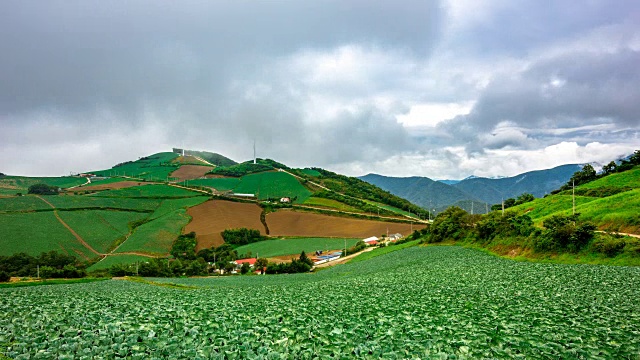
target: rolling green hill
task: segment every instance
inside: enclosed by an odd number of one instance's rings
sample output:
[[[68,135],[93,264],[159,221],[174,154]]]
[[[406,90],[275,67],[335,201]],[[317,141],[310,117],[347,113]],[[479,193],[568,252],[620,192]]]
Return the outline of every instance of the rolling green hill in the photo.
[[[581,214],[581,218],[592,222],[602,230],[607,230],[634,233],[640,233],[640,183],[640,166],[628,171],[612,174],[599,179],[576,187],[576,194],[587,194],[592,196],[576,195],[576,212]],[[514,207],[507,210],[522,214],[527,213],[535,223],[542,223],[545,219],[557,214],[571,214],[573,205],[571,191],[569,190]],[[620,192],[612,191],[617,188]]]
[[[78,177],[33,177],[11,176],[0,176],[0,195],[16,195],[17,193],[26,194],[28,191],[29,186],[40,183],[44,183],[50,186],[55,186],[61,188],[67,188],[80,185],[86,183],[86,179]]]

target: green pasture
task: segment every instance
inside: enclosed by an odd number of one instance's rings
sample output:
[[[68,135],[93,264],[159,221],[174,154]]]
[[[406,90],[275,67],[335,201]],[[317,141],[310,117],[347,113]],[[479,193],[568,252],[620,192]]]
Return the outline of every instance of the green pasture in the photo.
[[[260,172],[262,173],[251,174],[243,176],[238,186],[233,191],[237,193],[246,193],[255,194],[260,199],[285,197],[298,198],[294,203],[302,204],[313,194],[301,184],[295,177],[283,172]]]
[[[51,209],[51,207],[39,198],[35,196],[31,195],[25,196],[0,198],[0,212],[10,212],[25,211],[42,210]],[[48,196],[47,198],[52,196]]]
[[[410,213],[401,209],[388,205],[368,200],[362,200],[371,205],[373,205],[379,207],[383,209],[388,210],[397,214],[416,218],[418,216],[415,214]]]
[[[122,238],[128,234],[130,223],[141,220],[147,217],[147,213],[119,211],[95,210],[79,210],[77,211],[59,211],[59,216],[80,236],[92,247],[101,253],[105,253],[111,249],[118,238]]]
[[[62,188],[66,188],[83,184],[86,182],[86,178],[72,177],[33,177],[11,176],[0,177],[0,195],[14,195],[18,193],[27,194],[28,188],[32,185],[40,183],[44,183],[51,186],[56,186]]]
[[[198,196],[196,197],[185,198],[177,199],[168,199],[162,200],[160,205],[149,217],[149,219],[155,219],[160,217],[166,214],[182,208],[187,208],[198,205],[208,200],[210,198],[206,196]]]
[[[125,176],[138,178],[152,181],[156,180],[158,181],[165,180],[169,177],[170,173],[176,170],[180,166],[177,164],[171,164],[172,160],[180,155],[170,152],[165,152],[148,156],[146,159],[142,159],[105,170],[93,171],[91,173],[101,176]]]
[[[302,173],[310,176],[317,177],[321,175],[317,170],[312,169],[308,168],[303,168],[305,169],[297,169],[298,171]]]
[[[6,256],[21,252],[36,256],[43,252],[54,251],[70,254],[82,259],[81,254],[89,258],[97,256],[84,247],[56,218],[53,211],[43,211],[45,212],[23,213],[10,213],[0,215],[0,255]]]
[[[575,188],[592,189],[602,187],[614,187],[622,188],[627,187],[636,188],[640,188],[640,166],[635,168],[624,172],[619,173],[615,173],[585,184],[581,185]]]
[[[183,182],[180,184],[185,185],[196,186],[211,187],[219,191],[230,191],[240,184],[240,178],[208,178],[206,179],[196,179]]]
[[[119,198],[113,198],[91,195],[58,195],[56,196],[48,196],[45,198],[57,208],[62,209],[86,209],[90,208],[97,209],[111,208],[116,209],[122,209],[151,212],[156,209],[162,201],[159,199],[151,199]]]
[[[299,255],[304,250],[308,255],[312,255],[317,250],[325,251],[328,250],[343,249],[346,241],[347,248],[353,246],[362,239],[326,238],[287,238],[281,239],[266,240],[246,245],[241,246],[236,249],[239,254],[246,254],[250,251],[253,257],[257,254],[261,257],[270,257],[286,255]]]
[[[142,262],[146,262],[151,259],[148,257],[136,255],[122,254],[115,254],[107,256],[98,262],[87,268],[87,271],[91,271],[107,269],[114,265],[129,265]]]
[[[191,218],[187,214],[185,209],[178,209],[137,227],[131,236],[117,249],[116,253],[127,252],[139,252],[148,253],[152,255],[164,255],[168,254],[175,239],[181,234],[182,230],[189,222]]]
[[[200,193],[172,186],[161,184],[152,184],[148,185],[144,185],[126,188],[104,191],[100,192],[92,196],[100,197],[145,198],[179,198],[199,196],[201,195]]]
[[[336,200],[316,197],[310,196],[304,203],[304,205],[325,207],[332,208],[340,211],[353,212],[362,212],[362,210],[353,207],[343,203]]]

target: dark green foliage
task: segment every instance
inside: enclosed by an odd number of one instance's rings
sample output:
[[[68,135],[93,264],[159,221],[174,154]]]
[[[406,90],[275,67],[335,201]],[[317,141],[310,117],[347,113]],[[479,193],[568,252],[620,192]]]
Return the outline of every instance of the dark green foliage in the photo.
[[[0,271],[0,282],[7,282],[9,281],[11,277],[8,273],[4,271]]]
[[[607,236],[603,236],[593,242],[591,246],[596,252],[602,253],[609,257],[614,257],[623,251],[626,245],[626,241],[620,236],[615,236],[609,235]]]
[[[234,260],[238,259],[238,254],[236,250],[229,244],[223,244],[216,248],[203,249],[198,252],[197,255],[198,258],[203,258],[206,262],[213,263],[215,267],[219,269],[223,269],[227,264]]]
[[[264,273],[265,269],[268,265],[268,260],[265,258],[257,258],[255,263],[254,265],[255,269],[260,271],[262,275]]]
[[[253,164],[253,162],[247,162],[225,167],[216,167],[209,173],[218,175],[234,177],[241,177],[248,174],[270,171],[274,170],[273,166],[264,164]]]
[[[9,256],[0,256],[0,270],[5,272],[11,276],[22,277],[37,277],[37,267],[40,266],[42,277],[42,268],[45,267],[51,268],[51,273],[49,278],[59,278],[63,277],[74,278],[86,276],[84,269],[85,265],[77,262],[76,257],[63,254],[53,251],[49,252],[41,253],[37,258],[24,253],[19,253]]]
[[[616,172],[618,167],[615,161],[612,161],[608,164],[603,166],[602,170],[602,174],[605,176]]]
[[[468,213],[459,207],[450,207],[438,215],[431,225],[429,229],[430,234],[427,240],[430,243],[441,242],[447,240],[461,240],[467,236],[471,227],[470,217]]]
[[[360,241],[353,246],[347,249],[346,252],[345,256],[357,253],[363,250],[367,247],[367,244],[362,241]]]
[[[313,263],[306,255],[303,251],[298,259],[292,259],[291,263],[269,263],[266,268],[266,273],[269,274],[301,273],[309,272],[313,265]]]
[[[424,210],[408,201],[378,187],[357,178],[341,175],[319,168],[310,168],[322,174],[317,179],[325,186],[332,190],[346,195],[378,202],[392,206],[415,214],[424,212]],[[344,198],[340,198],[339,201],[344,202]],[[377,211],[377,208],[373,212]]]
[[[325,198],[335,200],[361,210],[365,212],[383,215],[390,216],[398,215],[391,211],[383,209],[377,206],[369,204],[359,199],[347,196],[331,191],[321,191],[314,194],[315,197]]]
[[[417,240],[429,234],[429,231],[430,227],[426,227],[421,230],[415,230],[412,234],[401,240],[399,240],[392,244],[400,244],[415,240]]]
[[[140,262],[136,264],[130,264],[126,265],[120,264],[114,265],[107,270],[113,276],[134,276],[157,277],[169,277],[192,276],[197,276],[208,275],[208,265],[204,259],[198,258],[194,260],[184,259],[179,259],[171,260],[164,258],[151,258],[147,261]]]
[[[590,188],[585,189],[583,188],[575,189],[575,195],[579,196],[598,197],[600,198],[612,196],[616,194],[624,192],[633,190],[633,187],[608,187],[602,186],[604,187]],[[569,194],[571,190],[567,190],[565,193]]]
[[[504,201],[503,203],[497,204],[491,206],[491,210],[493,211],[497,211],[502,210],[503,206],[504,202],[504,210],[505,209],[535,200],[535,196],[529,193],[524,193],[522,194],[515,199],[513,198],[509,198],[505,200]]]
[[[171,249],[170,254],[176,258],[183,259],[191,259],[191,260],[196,258],[195,249],[197,244],[196,240],[196,236],[195,232],[190,232],[190,233],[178,236],[178,237],[174,242]]]
[[[241,274],[246,274],[250,271],[250,267],[251,268],[249,263],[245,262],[246,263],[243,263],[240,270]]]
[[[46,184],[43,183],[40,183],[29,186],[28,191],[29,194],[46,195],[57,195],[59,191],[59,188],[55,186],[50,186]]]
[[[476,239],[484,243],[488,242],[499,236],[502,237],[527,237],[532,234],[535,230],[532,219],[527,215],[517,216],[517,214],[508,212],[503,216],[499,213],[493,212],[486,216],[476,224],[475,231]]]
[[[241,228],[236,229],[230,229],[224,230],[221,234],[225,242],[229,244],[238,245],[245,245],[251,243],[261,241],[266,239],[261,235],[259,230],[253,229]]]
[[[580,250],[593,239],[596,227],[592,224],[587,222],[581,223],[578,220],[579,214],[569,216],[555,215],[547,219],[543,222],[544,230],[534,243],[534,247],[536,251],[565,251],[576,252]]]

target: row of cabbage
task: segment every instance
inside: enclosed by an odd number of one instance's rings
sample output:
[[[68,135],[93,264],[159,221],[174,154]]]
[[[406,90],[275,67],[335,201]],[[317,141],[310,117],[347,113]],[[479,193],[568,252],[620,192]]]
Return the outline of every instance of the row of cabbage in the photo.
[[[458,357],[463,358],[567,358],[636,358],[640,351],[640,269],[619,267],[555,265],[513,262],[459,247],[428,247],[407,249],[362,262],[338,266],[315,274],[170,280],[189,287],[176,288],[115,280],[95,283],[0,290],[0,351],[12,358],[188,358],[217,359],[408,358]]]

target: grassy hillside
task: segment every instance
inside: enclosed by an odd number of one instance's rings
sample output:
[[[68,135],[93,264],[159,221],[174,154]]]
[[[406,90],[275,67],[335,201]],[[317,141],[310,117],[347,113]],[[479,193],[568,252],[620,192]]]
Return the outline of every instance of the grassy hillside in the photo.
[[[160,256],[168,254],[174,240],[181,234],[182,230],[189,222],[190,218],[184,209],[179,209],[166,214],[150,222],[144,224],[136,228],[132,235],[115,251],[116,253],[131,252],[140,252]]]
[[[157,184],[152,184],[146,185],[113,190],[103,191],[93,196],[100,197],[112,197],[135,198],[177,198],[201,196],[201,193],[200,193],[172,186]]]
[[[640,233],[640,182],[640,166],[632,170],[620,173],[616,173],[576,187],[576,194],[581,193],[589,194],[593,196],[576,196],[576,212],[581,213],[581,218],[592,222],[602,230],[607,230],[634,233]],[[527,213],[536,223],[540,224],[546,219],[557,214],[571,214],[573,204],[571,191],[565,191],[561,193],[536,200],[508,209],[521,214]],[[619,189],[623,192],[606,195],[612,193],[610,189]]]
[[[55,186],[61,188],[67,188],[80,185],[86,183],[86,179],[77,177],[32,177],[10,176],[2,176],[0,179],[0,195],[14,195],[18,193],[27,194],[29,186],[40,183],[44,183],[51,186]]]
[[[110,169],[90,172],[99,176],[126,176],[150,180],[166,180],[171,172],[175,171],[180,165],[172,163],[172,160],[178,157],[178,154],[169,152],[155,154],[138,159],[140,160],[126,162],[116,165]]]
[[[241,193],[250,193],[255,194],[258,199],[289,197],[296,203],[302,203],[310,197],[312,192],[305,188],[295,177],[283,172],[261,172],[263,173],[251,174],[242,177],[240,183],[234,188],[234,192]]]
[[[227,191],[231,191],[240,184],[240,178],[229,177],[227,178],[216,178],[200,179],[190,180],[187,182],[182,182],[181,185],[197,186],[210,187],[222,192]]]

